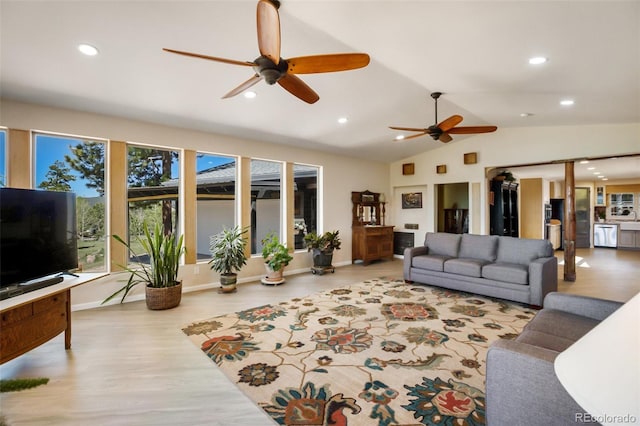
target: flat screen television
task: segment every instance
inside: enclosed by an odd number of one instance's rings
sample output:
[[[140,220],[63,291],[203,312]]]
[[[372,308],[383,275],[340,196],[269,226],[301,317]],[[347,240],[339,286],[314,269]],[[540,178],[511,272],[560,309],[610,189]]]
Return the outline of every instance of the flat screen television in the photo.
[[[4,289],[21,285],[27,287],[24,283],[59,273],[78,269],[77,251],[76,198],[75,193],[11,188],[0,188],[0,287]]]

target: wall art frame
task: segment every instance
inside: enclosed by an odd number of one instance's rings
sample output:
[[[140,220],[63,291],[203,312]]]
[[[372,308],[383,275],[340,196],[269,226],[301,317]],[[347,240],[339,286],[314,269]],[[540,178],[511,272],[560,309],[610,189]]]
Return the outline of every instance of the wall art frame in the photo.
[[[411,209],[422,208],[422,192],[414,192],[412,193],[405,193],[401,194],[402,209]]]

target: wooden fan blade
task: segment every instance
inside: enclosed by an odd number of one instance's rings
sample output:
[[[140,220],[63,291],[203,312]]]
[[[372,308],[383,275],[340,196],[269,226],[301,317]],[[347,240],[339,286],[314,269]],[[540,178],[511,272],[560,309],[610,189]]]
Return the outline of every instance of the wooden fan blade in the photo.
[[[456,127],[450,130],[449,129],[449,133],[456,134],[467,134],[484,133],[488,133],[493,132],[497,130],[497,126],[464,126],[462,127]]]
[[[252,62],[243,61],[239,61],[211,56],[194,53],[165,48],[163,48],[164,51],[181,55],[192,57],[200,58],[225,63],[236,65],[249,66],[256,66],[256,64]]]
[[[250,87],[256,84],[264,78],[258,74],[256,74],[243,83],[226,94],[222,98],[224,99],[232,97],[244,91]]]
[[[405,131],[421,132],[428,133],[430,132],[430,129],[424,128],[411,128],[405,127],[389,126],[390,129]]]
[[[419,137],[429,134],[428,130],[427,129],[423,129],[423,130],[416,134],[410,136],[404,137],[405,138],[398,140],[394,140],[400,142]]]
[[[451,141],[452,141],[452,137],[446,132],[442,132],[444,133],[440,134],[438,139],[440,142],[447,143]]]
[[[463,117],[459,115],[453,115],[440,123],[436,126],[442,130],[442,132],[447,132],[458,124],[463,121]]]
[[[319,95],[298,77],[292,74],[284,74],[283,77],[278,80],[278,84],[293,95],[306,102],[312,104],[319,100]]]
[[[320,73],[342,71],[356,69],[364,67],[368,65],[370,61],[369,55],[361,53],[341,53],[337,54],[318,55],[298,57],[287,59],[288,67],[288,72],[294,74],[301,74]]]
[[[277,65],[280,59],[281,37],[279,15],[275,6],[269,0],[259,0],[257,7],[257,30],[259,50],[262,55],[267,57]]]

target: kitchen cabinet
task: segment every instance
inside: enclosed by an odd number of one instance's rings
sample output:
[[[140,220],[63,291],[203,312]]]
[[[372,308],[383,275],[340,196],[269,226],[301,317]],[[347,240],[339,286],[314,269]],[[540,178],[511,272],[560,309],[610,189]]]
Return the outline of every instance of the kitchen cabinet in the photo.
[[[618,237],[618,248],[640,249],[640,231],[630,230],[620,230]]]
[[[557,224],[547,224],[548,239],[551,243],[554,250],[558,250],[561,246],[561,225]]]

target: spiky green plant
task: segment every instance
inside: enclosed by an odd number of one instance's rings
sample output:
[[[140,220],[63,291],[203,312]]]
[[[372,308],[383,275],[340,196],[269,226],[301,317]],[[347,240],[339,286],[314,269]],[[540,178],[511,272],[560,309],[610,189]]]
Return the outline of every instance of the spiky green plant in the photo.
[[[174,286],[178,284],[177,280],[180,258],[187,250],[183,245],[183,235],[176,237],[174,233],[164,234],[159,224],[155,225],[153,232],[150,231],[148,225],[144,222],[143,227],[144,238],[137,237],[138,242],[149,257],[149,265],[141,261],[142,255],[135,253],[130,244],[117,235],[113,235],[113,238],[125,246],[133,256],[137,263],[135,267],[119,265],[131,274],[125,285],[102,302],[104,304],[122,293],[121,303],[135,286],[142,283],[150,287],[158,288]]]

